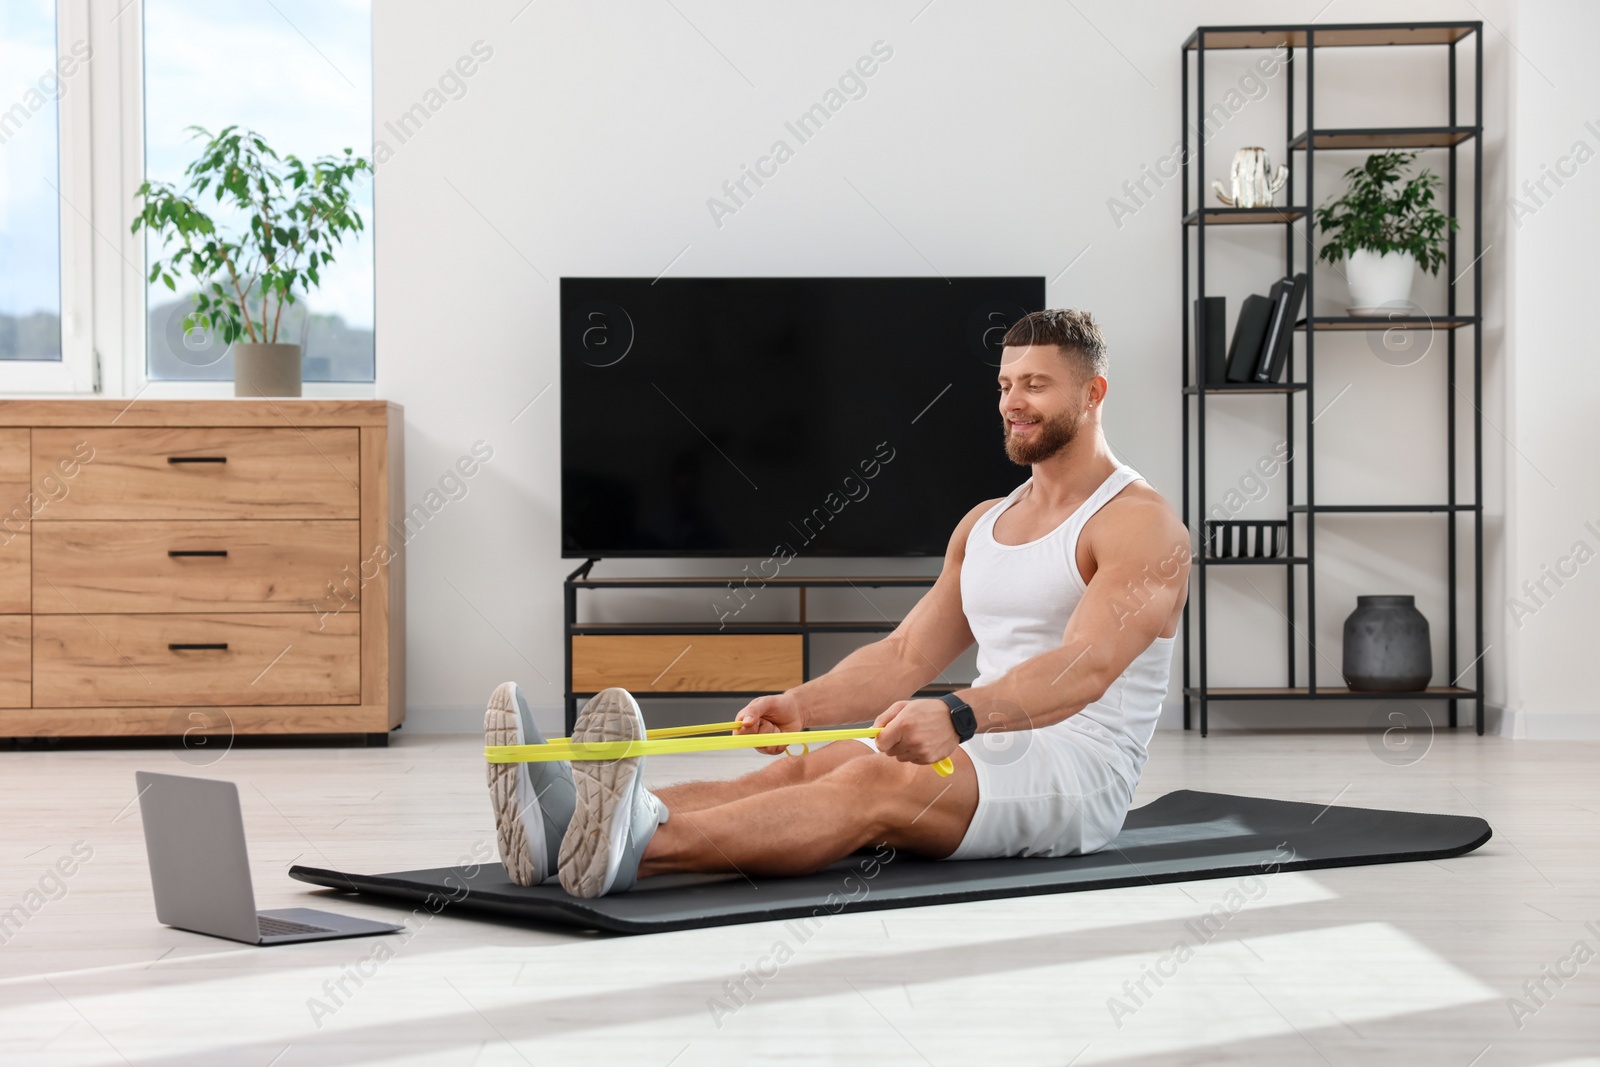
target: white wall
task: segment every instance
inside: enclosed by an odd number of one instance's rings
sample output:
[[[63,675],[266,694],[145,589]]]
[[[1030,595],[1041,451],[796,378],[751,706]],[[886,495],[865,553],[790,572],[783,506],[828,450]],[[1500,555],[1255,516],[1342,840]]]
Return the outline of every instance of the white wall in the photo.
[[[1597,279],[1594,242],[1600,226],[1600,72],[1584,48],[1600,35],[1600,9],[1591,4],[1525,3],[1519,11],[1516,35],[1519,58],[1513,65],[1514,133],[1507,200],[1500,202],[1511,234],[1513,340],[1508,353],[1510,410],[1504,429],[1515,447],[1508,455],[1508,510],[1517,517],[1508,546],[1508,586],[1498,613],[1504,621],[1510,685],[1506,706],[1516,713],[1518,731],[1528,737],[1600,737],[1600,705],[1593,688],[1594,653],[1600,630],[1600,476],[1594,414],[1600,386],[1592,317]]]
[[[478,439],[491,444],[495,457],[409,543],[409,729],[476,729],[485,695],[501,679],[520,678],[555,725],[562,678],[561,578],[575,563],[560,560],[556,279],[568,275],[862,274],[1044,274],[1051,305],[1091,308],[1112,342],[1113,373],[1105,426],[1114,449],[1176,503],[1179,498],[1179,183],[1169,180],[1132,217],[1114,218],[1107,201],[1170,151],[1179,134],[1179,45],[1197,24],[1480,19],[1480,7],[1500,29],[1486,29],[1485,243],[1502,249],[1484,256],[1486,418],[1505,430],[1506,290],[1511,237],[1503,202],[1512,55],[1500,30],[1516,33],[1506,3],[1431,2],[995,3],[749,5],[701,0],[584,5],[559,0],[382,4],[374,12],[377,137],[378,393],[406,405],[408,497],[416,503]],[[1411,368],[1392,368],[1358,337],[1319,344],[1319,404],[1352,387],[1319,423],[1319,500],[1379,500],[1442,495],[1443,360],[1432,354]],[[1318,677],[1336,685],[1339,626],[1358,592],[1416,591],[1434,620],[1438,682],[1443,680],[1442,525],[1349,524],[1326,533],[1317,641],[1327,654]],[[1326,117],[1373,124],[1444,121],[1442,51],[1332,56],[1319,75]],[[1212,618],[1213,684],[1281,684],[1281,581],[1251,574],[1256,590],[1227,575]],[[894,50],[866,86],[738,212],[717,226],[705,204],[879,40]],[[1281,404],[1250,398],[1215,402],[1208,505],[1281,435]],[[1486,426],[1491,698],[1501,701],[1514,642],[1502,637],[1505,441]],[[1281,230],[1214,237],[1210,291],[1226,293],[1233,314],[1243,293],[1262,290],[1281,265]],[[1222,177],[1234,147],[1255,142],[1283,156],[1282,80],[1212,140],[1206,176]],[[1517,506],[1535,507],[1551,538],[1518,547],[1517,578],[1580,535],[1574,501],[1531,486],[1513,469]],[[1212,723],[1367,724],[1370,706],[1216,704]],[[1542,352],[1565,349],[1560,367],[1516,376],[1521,405],[1565,394],[1577,333],[1571,316],[1546,315]],[[1518,419],[1545,418],[1536,450],[1553,479],[1594,488],[1557,422],[1520,405]],[[1578,673],[1542,650],[1516,661],[1557,677],[1511,698],[1578,711]],[[1580,199],[1577,189],[1539,215],[1537,228],[1549,242],[1575,241]],[[425,95],[478,42],[490,50],[456,99]],[[1532,268],[1517,283],[1539,309],[1581,307]],[[1526,159],[1549,159],[1582,130],[1577,110],[1570,120],[1543,119],[1549,132]],[[1576,81],[1581,55],[1554,14],[1537,23]],[[419,102],[440,105],[404,143],[385,127]],[[1328,155],[1317,173],[1318,202],[1359,154]],[[1559,630],[1563,612],[1595,612],[1573,594],[1539,615],[1539,630]],[[1340,307],[1339,278],[1320,268],[1318,310]],[[1209,85],[1233,85],[1243,53],[1216,62]],[[656,573],[732,573],[736,568],[659,563]],[[1442,308],[1444,279],[1421,279],[1418,296]],[[1583,275],[1574,248],[1559,273],[1574,286]],[[639,598],[625,608],[668,613],[664,598]],[[606,397],[597,396],[595,433],[605,432]],[[886,595],[873,602],[890,615],[906,602]],[[890,565],[864,561],[854,573],[884,573]],[[872,613],[859,603],[838,608],[855,619]],[[1259,513],[1282,513],[1274,494]]]

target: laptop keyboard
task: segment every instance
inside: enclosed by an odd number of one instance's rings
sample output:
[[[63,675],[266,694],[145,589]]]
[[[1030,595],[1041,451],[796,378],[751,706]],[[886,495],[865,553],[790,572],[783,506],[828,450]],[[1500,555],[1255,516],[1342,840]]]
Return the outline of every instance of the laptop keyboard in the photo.
[[[271,936],[316,933],[331,933],[336,932],[329,928],[266,916],[258,916],[259,928],[261,936]]]

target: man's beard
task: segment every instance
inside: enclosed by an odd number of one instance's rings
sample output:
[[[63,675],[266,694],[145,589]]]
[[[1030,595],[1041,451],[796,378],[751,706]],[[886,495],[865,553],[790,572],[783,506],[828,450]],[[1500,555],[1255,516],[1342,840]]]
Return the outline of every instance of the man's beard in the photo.
[[[1003,418],[1004,441],[1008,457],[1017,465],[1028,466],[1045,461],[1071,443],[1077,435],[1082,416],[1069,411],[1052,418],[1043,418],[1037,423],[1034,433],[1027,438],[1018,438],[1012,432],[1010,421]]]

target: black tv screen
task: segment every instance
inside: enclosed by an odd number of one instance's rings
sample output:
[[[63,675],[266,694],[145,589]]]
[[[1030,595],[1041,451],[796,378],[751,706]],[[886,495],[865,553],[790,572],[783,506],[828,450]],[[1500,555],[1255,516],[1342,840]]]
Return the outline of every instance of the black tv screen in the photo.
[[[562,540],[564,557],[651,557],[940,556],[960,518],[976,503],[1008,493],[1030,474],[1005,456],[996,380],[1004,330],[1027,311],[1044,307],[1044,277],[868,278],[562,278],[561,283],[561,356]]]

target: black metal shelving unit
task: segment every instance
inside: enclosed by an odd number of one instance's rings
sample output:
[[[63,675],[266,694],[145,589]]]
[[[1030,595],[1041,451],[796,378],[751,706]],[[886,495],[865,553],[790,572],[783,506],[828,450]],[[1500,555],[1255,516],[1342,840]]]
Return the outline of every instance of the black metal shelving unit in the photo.
[[[932,587],[938,576],[831,576],[807,577],[782,575],[762,580],[762,586],[798,592],[798,620],[792,621],[706,623],[702,622],[654,622],[578,623],[578,592],[634,588],[714,588],[730,586],[746,576],[698,576],[647,578],[595,578],[590,574],[598,558],[588,559],[568,575],[564,583],[565,733],[570,736],[577,718],[579,700],[595,695],[591,692],[574,690],[572,649],[574,636],[592,634],[619,635],[677,634],[795,634],[801,637],[801,678],[811,679],[811,635],[818,633],[889,633],[899,624],[892,620],[862,621],[812,620],[807,618],[807,591],[811,588],[848,587],[860,588]],[[634,695],[646,698],[754,698],[774,690],[639,690]],[[968,683],[932,683],[917,691],[916,696],[941,694],[968,687]]]
[[[1184,613],[1184,729],[1191,728],[1192,705],[1198,702],[1200,735],[1207,735],[1209,701],[1422,698],[1447,702],[1449,727],[1457,727],[1458,701],[1474,700],[1476,732],[1484,734],[1484,664],[1482,458],[1482,22],[1460,22],[1266,25],[1198,27],[1182,46],[1183,417],[1183,514],[1191,529],[1203,530],[1206,481],[1206,399],[1215,394],[1273,393],[1284,396],[1285,440],[1294,442],[1297,397],[1304,405],[1304,450],[1292,450],[1285,464],[1288,530],[1286,556],[1262,559],[1208,558],[1202,536],[1195,559],[1195,589]],[[1314,315],[1316,247],[1310,207],[1315,204],[1313,165],[1318,151],[1440,149],[1447,153],[1446,214],[1458,218],[1458,149],[1472,150],[1471,313],[1459,311],[1455,280],[1447,287],[1447,312],[1441,316],[1332,317]],[[1315,662],[1307,662],[1305,686],[1297,684],[1296,568],[1305,568],[1305,634],[1309,660],[1316,650],[1316,529],[1319,514],[1443,513],[1447,524],[1448,616],[1447,631],[1449,684],[1407,694],[1375,694],[1317,685]],[[1322,331],[1440,329],[1446,338],[1448,491],[1444,502],[1390,505],[1316,503],[1315,493],[1315,339]],[[1297,247],[1301,247],[1307,275],[1306,318],[1295,325],[1304,342],[1300,375],[1292,351],[1285,383],[1208,385],[1194,355],[1191,309],[1196,298],[1205,295],[1207,229],[1217,225],[1283,225],[1286,274],[1294,274]],[[1289,206],[1241,209],[1205,206],[1205,57],[1209,50],[1286,48],[1286,133]],[[1444,48],[1448,55],[1448,116],[1440,126],[1318,128],[1315,119],[1317,52],[1326,48],[1400,46],[1402,58],[1418,48]],[[1287,685],[1278,687],[1212,687],[1207,683],[1207,574],[1212,567],[1241,564],[1282,566],[1287,599],[1286,651]],[[1473,489],[1470,503],[1458,500],[1456,391],[1459,334],[1471,334]],[[1461,664],[1457,513],[1472,514],[1473,659]],[[1460,52],[1470,45],[1473,72],[1471,125],[1462,125],[1458,99]],[[1294,87],[1297,54],[1306,63],[1304,125],[1296,127]],[[1448,232],[1446,275],[1459,281],[1458,231]],[[1295,503],[1296,467],[1304,461],[1304,503]],[[1296,158],[1303,154],[1303,198],[1296,199]],[[1304,549],[1296,551],[1295,532],[1297,516],[1304,516]],[[1190,58],[1194,61],[1194,112],[1190,111]],[[1191,614],[1197,614],[1198,650],[1191,638]],[[1294,223],[1305,221],[1305,235],[1297,241]],[[1455,685],[1470,670],[1472,685]],[[1195,426],[1195,448],[1190,447],[1191,415]],[[1198,140],[1191,167],[1190,137]],[[1195,267],[1191,291],[1191,236]]]

